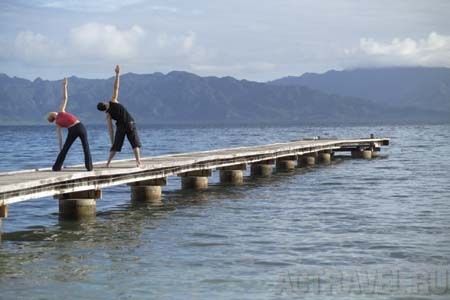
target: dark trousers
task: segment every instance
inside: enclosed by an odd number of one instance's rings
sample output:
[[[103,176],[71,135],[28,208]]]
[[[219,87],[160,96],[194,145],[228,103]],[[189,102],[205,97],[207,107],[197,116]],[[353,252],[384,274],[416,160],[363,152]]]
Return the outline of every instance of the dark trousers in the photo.
[[[81,141],[83,147],[85,163],[85,166],[88,171],[91,171],[93,168],[91,156],[88,141],[87,133],[85,128],[81,122],[69,128],[68,129],[68,134],[65,142],[63,147],[58,156],[53,166],[53,171],[57,171],[61,170],[62,165],[69,150],[75,140],[79,137]]]

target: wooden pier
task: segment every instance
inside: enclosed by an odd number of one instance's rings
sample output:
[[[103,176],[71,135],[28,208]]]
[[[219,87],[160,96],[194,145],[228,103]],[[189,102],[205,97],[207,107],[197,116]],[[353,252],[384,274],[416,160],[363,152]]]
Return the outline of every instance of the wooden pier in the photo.
[[[220,179],[222,183],[235,184],[241,183],[243,179],[243,172],[250,164],[251,176],[270,176],[274,164],[278,170],[288,170],[297,167],[312,165],[319,162],[327,163],[331,161],[335,152],[345,151],[350,152],[353,158],[364,158],[369,159],[376,156],[382,145],[389,145],[389,138],[371,138],[363,139],[321,139],[315,138],[261,146],[233,148],[199,152],[177,154],[143,158],[141,168],[136,168],[134,159],[120,160],[114,161],[109,168],[105,168],[104,162],[94,164],[94,171],[86,172],[83,165],[64,168],[61,172],[54,172],[49,169],[27,170],[12,172],[0,173],[0,237],[1,235],[1,219],[7,217],[8,206],[17,202],[52,196],[59,199],[59,212],[61,218],[80,218],[88,216],[95,216],[96,199],[101,198],[101,189],[112,186],[123,184],[128,184],[131,188],[131,198],[136,200],[151,201],[161,199],[161,186],[165,185],[168,176],[180,176],[183,189],[202,189],[208,187],[208,179],[214,169],[220,170]]]

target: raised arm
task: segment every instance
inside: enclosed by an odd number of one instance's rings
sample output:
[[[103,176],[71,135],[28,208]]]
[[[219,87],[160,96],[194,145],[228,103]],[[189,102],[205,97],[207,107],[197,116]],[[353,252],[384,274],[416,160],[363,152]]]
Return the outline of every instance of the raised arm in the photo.
[[[110,139],[111,145],[112,146],[114,142],[114,131],[112,122],[111,117],[109,113],[106,113],[107,124],[108,126]]]
[[[119,78],[120,76],[120,67],[118,64],[115,69],[116,76],[115,79],[113,94],[111,100],[113,102],[118,102],[118,96],[120,80]]]
[[[59,151],[63,150],[62,149],[62,137],[61,128],[58,124],[56,127],[57,133],[59,144]]]
[[[66,109],[68,95],[67,90],[67,78],[64,78],[63,83],[63,98],[62,103],[59,109],[59,112],[65,112],[65,107]]]

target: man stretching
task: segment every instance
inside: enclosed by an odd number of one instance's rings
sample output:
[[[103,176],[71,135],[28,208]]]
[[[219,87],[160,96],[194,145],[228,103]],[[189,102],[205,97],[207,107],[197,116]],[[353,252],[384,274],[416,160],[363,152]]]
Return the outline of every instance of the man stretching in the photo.
[[[137,168],[141,165],[139,149],[141,145],[134,120],[125,107],[118,102],[119,78],[120,68],[118,64],[115,69],[116,76],[112,98],[110,102],[99,102],[97,106],[98,111],[106,111],[106,117],[109,130],[110,140],[112,145],[108,161],[106,167],[110,166],[111,161],[117,152],[120,152],[126,135],[133,149],[136,160]],[[114,130],[111,119],[116,120],[116,132],[114,137]]]

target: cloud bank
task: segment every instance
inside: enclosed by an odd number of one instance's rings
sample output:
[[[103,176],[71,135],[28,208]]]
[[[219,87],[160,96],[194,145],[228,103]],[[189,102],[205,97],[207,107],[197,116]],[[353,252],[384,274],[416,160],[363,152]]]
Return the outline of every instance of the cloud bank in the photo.
[[[380,66],[427,66],[429,67],[444,66],[450,67],[450,36],[442,35],[432,31],[426,38],[417,40],[410,38],[395,38],[388,42],[381,42],[371,38],[361,38],[359,42],[359,47],[352,49],[346,49],[345,52],[347,56],[351,57],[355,60],[354,64],[358,64]]]
[[[90,64],[100,64],[109,65],[113,62],[135,64],[175,61],[180,64],[184,64],[188,66],[192,63],[203,63],[211,57],[206,49],[198,44],[196,33],[192,31],[176,34],[164,32],[147,32],[143,27],[136,25],[126,28],[120,28],[114,25],[91,22],[70,29],[65,35],[65,40],[53,40],[41,33],[28,30],[18,32],[13,41],[2,41],[0,49],[0,58],[4,60],[15,60],[35,66],[49,66],[68,65],[77,63]]]

